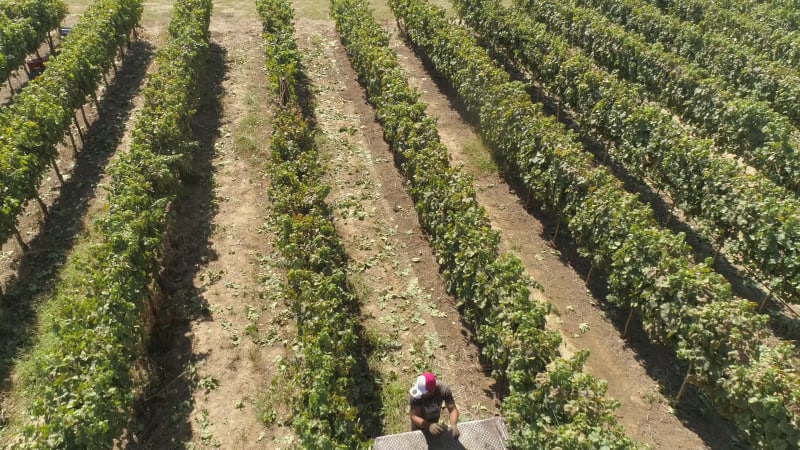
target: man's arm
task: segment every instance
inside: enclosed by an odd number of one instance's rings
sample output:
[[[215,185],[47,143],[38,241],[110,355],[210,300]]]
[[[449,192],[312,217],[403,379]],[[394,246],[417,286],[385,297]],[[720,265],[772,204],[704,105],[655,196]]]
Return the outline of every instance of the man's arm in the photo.
[[[452,433],[453,438],[458,439],[460,436],[460,432],[457,425],[459,417],[459,412],[454,402],[446,403],[449,413],[450,429],[451,435]]]
[[[421,407],[416,407],[412,406],[410,409],[410,415],[412,423],[420,430],[426,430],[435,436],[439,435],[444,429],[441,425],[435,422],[431,422],[424,419],[421,415]]]
[[[421,407],[417,406],[410,406],[410,415],[411,421],[416,428],[421,429],[425,429],[429,426],[429,422],[426,421],[422,416]]]
[[[449,412],[449,419],[451,427],[455,426],[458,422],[459,416],[459,412],[457,408],[455,403],[453,402],[454,403],[449,403],[446,405]]]

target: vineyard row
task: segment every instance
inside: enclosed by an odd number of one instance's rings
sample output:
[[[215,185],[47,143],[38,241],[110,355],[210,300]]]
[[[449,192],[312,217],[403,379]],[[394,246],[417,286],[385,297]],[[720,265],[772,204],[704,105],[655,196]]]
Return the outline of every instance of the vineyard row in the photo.
[[[579,47],[600,65],[616,73],[619,77],[642,86],[650,96],[698,127],[706,135],[712,137],[720,149],[737,155],[762,172],[764,176],[800,195],[800,137],[795,126],[788,119],[773,111],[767,103],[750,98],[743,98],[728,90],[720,79],[709,75],[707,71],[679,56],[668,52],[659,46],[653,46],[592,10],[549,1],[535,2],[521,0],[516,3],[552,33],[547,37],[559,41],[566,40]],[[528,20],[526,25],[533,27],[526,35],[545,34],[540,25]],[[567,46],[562,43],[554,43],[552,51],[566,56]]]
[[[502,408],[511,430],[510,446],[517,448],[574,448],[583,447],[632,448],[637,445],[626,436],[612,413],[619,403],[604,397],[607,384],[581,371],[587,355],[583,352],[568,360],[558,357],[559,334],[545,329],[545,316],[551,309],[551,305],[531,300],[529,286],[539,286],[525,276],[521,261],[512,255],[500,255],[498,233],[492,229],[487,213],[477,202],[471,178],[458,169],[449,167],[446,147],[440,141],[435,120],[428,117],[416,91],[411,89],[399,65],[397,55],[389,47],[389,38],[372,16],[365,0],[332,0],[332,11],[344,46],[384,129],[384,136],[409,183],[409,188],[421,223],[427,233],[450,292],[456,297],[462,317],[475,328],[475,337],[491,366],[500,386],[507,390]]]
[[[51,163],[55,168],[56,147],[70,130],[76,109],[82,107],[89,95],[94,96],[99,82],[115,63],[117,49],[128,41],[130,34],[141,15],[141,5],[138,0],[102,0],[96,2],[86,11],[65,42],[59,55],[48,64],[48,70],[28,85],[15,97],[14,102],[0,111],[0,191],[3,195],[0,205],[0,242],[4,243],[15,233],[17,220],[29,200],[36,199],[43,206],[38,194],[38,189]]]
[[[771,295],[792,303],[800,302],[800,200],[758,173],[749,174],[740,164],[715,152],[710,142],[692,136],[658,106],[642,104],[641,94],[635,87],[594,66],[591,60],[576,51],[571,51],[567,44],[534,24],[525,14],[504,9],[495,2],[472,2],[462,1],[463,5],[485,5],[481,10],[466,15],[470,23],[534,74],[572,110],[585,128],[592,129],[610,141],[608,152],[642,183],[649,182],[658,190],[668,193],[673,201],[687,216],[699,222],[698,231],[734,262],[743,266],[750,278],[768,287]],[[509,32],[496,33],[500,24]],[[788,162],[791,156],[774,159]]]
[[[708,2],[718,3],[722,7],[744,14],[768,25],[776,29],[785,30],[786,32],[797,31],[800,27],[800,3],[796,0],[773,0],[768,2],[744,0],[696,0],[701,3]],[[661,8],[670,7],[676,0],[655,0],[655,4],[658,4]]]
[[[655,7],[648,4],[643,0],[574,0],[569,4],[592,8],[619,24],[624,26],[628,31],[638,33],[650,42],[658,42],[675,53],[694,61],[718,77],[727,81],[745,96],[751,95],[758,99],[770,102],[777,111],[793,119],[796,125],[800,125],[800,116],[796,107],[800,97],[800,74],[787,65],[766,61],[759,56],[748,52],[746,47],[737,44],[726,36],[699,33],[693,25],[665,16]]]
[[[67,9],[65,4],[60,0],[29,0],[21,2],[13,2],[7,1],[0,3],[0,82],[5,82],[14,70],[18,69],[24,62],[27,55],[36,51],[44,40],[48,32],[58,27],[66,15]]]
[[[650,0],[654,5],[658,6],[661,10],[682,20],[691,22],[704,32],[709,30],[737,37],[737,44],[745,45],[773,61],[787,63],[800,71],[800,30],[797,25],[782,26],[780,21],[764,20],[756,13],[747,14],[736,10],[715,0]]]
[[[420,0],[391,0],[390,5],[413,42],[425,52],[436,69],[457,91],[469,110],[479,116],[483,137],[514,166],[533,197],[566,221],[583,253],[608,274],[609,299],[622,306],[628,305],[640,312],[645,329],[653,340],[674,348],[678,358],[688,365],[691,381],[710,398],[721,414],[735,422],[745,439],[758,448],[789,448],[800,444],[800,382],[794,369],[797,365],[789,345],[767,346],[766,318],[753,313],[752,303],[734,297],[727,283],[703,263],[692,264],[683,235],[670,234],[656,225],[651,211],[622,189],[620,183],[603,168],[594,168],[581,147],[553,117],[543,117],[540,106],[531,103],[524,86],[518,82],[509,82],[509,76],[494,66],[488,53],[477,46],[469,31],[447,19],[443,11]]]
[[[145,349],[149,325],[147,317],[160,269],[159,258],[170,221],[170,205],[180,187],[180,176],[197,147],[191,140],[190,120],[198,103],[198,78],[202,72],[208,47],[208,30],[211,2],[207,0],[181,0],[176,2],[169,28],[169,40],[156,55],[157,71],[149,75],[142,111],[136,122],[129,151],[123,153],[108,169],[110,176],[107,212],[96,221],[95,233],[98,237],[74,251],[62,273],[53,298],[42,310],[40,334],[30,356],[19,369],[24,397],[30,401],[26,413],[18,420],[21,430],[14,446],[20,448],[111,448],[129,424],[135,396],[135,368]],[[104,11],[119,12],[114,30],[102,39],[129,33],[138,20],[141,8],[139,2],[98,0],[87,10],[75,32],[105,23],[97,20]],[[86,50],[100,51],[85,41]],[[74,44],[83,42],[71,36],[69,42]]]
[[[358,299],[352,292],[347,277],[347,256],[331,220],[331,211],[325,200],[330,188],[323,180],[324,169],[315,146],[313,131],[300,104],[300,95],[307,91],[301,72],[300,54],[294,40],[293,10],[287,0],[255,0],[263,26],[266,57],[266,67],[275,101],[268,173],[270,177],[269,197],[272,203],[272,219],[277,235],[277,243],[288,271],[286,294],[296,318],[298,343],[296,347],[299,370],[295,373],[293,382],[281,381],[298,387],[297,399],[293,403],[292,424],[304,449],[369,449],[363,425],[368,418],[364,413],[370,397],[376,393],[363,389],[372,384],[363,380],[370,375],[361,356],[366,345],[359,331],[360,321]]]

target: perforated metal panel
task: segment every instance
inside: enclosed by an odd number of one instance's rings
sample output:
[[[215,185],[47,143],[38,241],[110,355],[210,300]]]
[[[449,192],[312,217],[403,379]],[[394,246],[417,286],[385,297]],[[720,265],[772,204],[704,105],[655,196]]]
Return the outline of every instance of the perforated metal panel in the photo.
[[[499,417],[489,419],[459,423],[460,436],[458,440],[453,439],[449,431],[435,437],[421,431],[416,431],[379,437],[377,437],[372,450],[506,450],[505,441],[509,438],[503,422]]]

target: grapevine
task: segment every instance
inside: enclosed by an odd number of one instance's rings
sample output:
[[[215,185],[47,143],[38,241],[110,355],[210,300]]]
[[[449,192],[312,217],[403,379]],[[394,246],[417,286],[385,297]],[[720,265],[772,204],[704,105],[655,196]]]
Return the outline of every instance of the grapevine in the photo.
[[[101,238],[82,246],[67,263],[53,300],[44,307],[41,333],[29,359],[21,369],[25,397],[32,399],[22,424],[22,433],[15,446],[22,448],[111,448],[129,423],[135,393],[133,389],[135,364],[145,350],[146,312],[160,270],[159,259],[170,218],[170,205],[180,186],[179,176],[196,144],[192,144],[189,121],[197,104],[197,83],[208,47],[208,28],[212,2],[203,0],[182,0],[175,3],[169,41],[156,55],[158,71],[149,76],[144,106],[133,131],[131,148],[109,167],[110,181],[107,213],[97,220],[96,231]],[[125,11],[113,2],[101,1],[94,8]],[[90,9],[85,17],[92,17],[100,11]],[[134,3],[128,12],[139,11]]]
[[[15,2],[7,1],[0,3],[0,82],[5,82],[14,70],[18,69],[24,62],[26,56],[36,51],[49,31],[57,28],[66,15],[67,9],[65,4],[61,0],[29,1]]]
[[[479,113],[481,129],[485,139],[514,166],[533,197],[567,221],[582,251],[608,273],[609,297],[619,304],[627,304],[640,311],[645,329],[653,340],[672,346],[681,360],[689,365],[692,382],[708,395],[721,413],[737,423],[742,434],[755,446],[766,448],[786,448],[800,443],[800,415],[797,394],[800,381],[790,347],[785,345],[763,346],[768,337],[764,317],[754,314],[752,304],[732,296],[729,285],[703,263],[692,263],[682,235],[674,235],[653,225],[652,213],[623,191],[619,183],[602,168],[594,168],[579,146],[559,123],[541,114],[541,107],[533,104],[521,83],[507,81],[509,75],[493,66],[488,53],[478,48],[469,32],[446,18],[444,12],[419,0],[393,0],[390,5],[413,42],[427,54],[435,68],[454,86],[469,109]],[[763,414],[767,407],[770,411],[769,419]],[[745,394],[749,402],[740,401]]]
[[[536,25],[522,14],[501,13],[497,7],[482,16],[471,14],[471,22],[485,32],[512,27],[516,32],[492,33],[496,45],[508,49],[516,59],[531,70],[575,112],[586,128],[592,128],[612,142],[608,151],[636,177],[667,193],[685,214],[698,222],[700,234],[727,254],[732,261],[745,267],[749,277],[767,287],[773,296],[792,303],[800,301],[800,201],[780,186],[774,184],[760,173],[785,173],[781,178],[795,186],[800,177],[791,174],[800,169],[800,160],[793,151],[763,154],[761,159],[770,163],[775,170],[751,174],[734,161],[716,153],[709,142],[692,136],[656,105],[642,105],[640,91],[635,87],[595,68],[590,60],[578,52],[571,52],[565,43]],[[723,116],[732,110],[720,104]],[[495,28],[501,20],[505,26]],[[640,67],[633,59],[631,66]],[[725,126],[739,129],[735,124]]]
[[[492,366],[494,374],[509,392],[502,408],[511,425],[513,445],[523,448],[563,445],[567,448],[583,447],[632,448],[638,445],[625,436],[613,413],[619,403],[605,398],[606,384],[582,371],[587,355],[582,353],[569,360],[558,358],[559,334],[543,329],[550,305],[532,301],[521,261],[510,255],[500,255],[498,234],[491,228],[487,214],[476,201],[471,179],[448,164],[447,150],[441,142],[434,121],[425,114],[425,105],[419,102],[419,94],[410,88],[397,60],[397,56],[388,46],[389,38],[369,12],[365,0],[333,0],[332,9],[342,41],[384,128],[384,135],[401,163],[401,169],[407,178],[421,223],[425,227],[449,289],[457,298],[462,315],[476,329],[476,337]]]
[[[98,0],[90,6],[65,42],[58,57],[49,63],[48,69],[20,92],[12,104],[0,111],[0,190],[3,194],[0,205],[0,242],[6,242],[15,231],[17,220],[27,202],[38,197],[38,189],[49,166],[56,156],[56,146],[68,132],[74,111],[85,103],[86,97],[94,93],[103,76],[114,64],[117,48],[128,40],[141,15],[141,3],[137,0]]]
[[[300,388],[299,399],[296,403],[293,425],[305,448],[345,449],[370,448],[363,427],[365,418],[359,405],[368,402],[368,394],[358,389],[363,386],[357,360],[365,345],[358,332],[358,300],[349,288],[346,273],[346,254],[330,218],[331,213],[325,199],[330,188],[322,179],[324,169],[314,144],[313,131],[303,114],[299,96],[304,89],[300,76],[300,54],[294,40],[293,12],[288,0],[257,0],[256,4],[263,26],[267,68],[270,78],[270,87],[275,96],[274,129],[270,146],[270,167],[271,187],[269,193],[278,232],[278,244],[288,269],[288,293],[297,322],[301,369],[296,382]]]

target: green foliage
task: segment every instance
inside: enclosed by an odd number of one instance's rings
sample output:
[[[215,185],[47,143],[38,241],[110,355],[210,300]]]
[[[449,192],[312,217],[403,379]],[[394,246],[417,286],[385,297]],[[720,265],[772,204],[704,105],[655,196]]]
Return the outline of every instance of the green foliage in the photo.
[[[170,40],[157,54],[158,71],[150,75],[143,110],[136,123],[130,149],[109,167],[111,178],[107,213],[96,222],[100,241],[90,245],[68,262],[67,277],[60,282],[54,300],[45,307],[42,333],[29,361],[25,363],[23,383],[31,401],[18,446],[24,448],[110,448],[129,423],[134,396],[133,377],[135,363],[144,351],[146,328],[145,313],[159,269],[158,261],[169,219],[169,206],[179,187],[178,176],[188,152],[197,147],[186,143],[191,137],[188,121],[197,103],[197,77],[201,70],[207,48],[211,2],[206,0],[177,1],[170,29]],[[87,11],[86,19],[106,11],[126,10],[113,2],[101,1]],[[127,10],[130,15],[139,10],[137,6]],[[79,37],[71,37],[70,42],[80,42]],[[123,15],[117,22],[125,23]]]
[[[518,39],[540,43],[508,48],[517,53],[516,57],[535,67],[549,66],[549,72],[540,74],[548,78],[555,76],[561,63],[570,66],[586,81],[588,73],[595,77],[585,89],[599,89],[608,93],[622,94],[627,107],[639,105],[644,93],[623,83],[607,81],[608,76],[593,68],[586,70],[592,61],[579,53],[573,57],[564,39],[579,47],[595,61],[628,81],[640,84],[649,95],[696,125],[722,149],[741,156],[750,164],[762,170],[764,176],[796,192],[800,191],[800,159],[798,155],[800,140],[796,132],[796,124],[773,110],[769,104],[751,96],[742,96],[728,88],[718,76],[708,73],[707,69],[661,47],[648,44],[643,38],[590,9],[554,2],[530,2],[518,0],[519,9],[514,12],[515,29],[525,29],[527,38]],[[491,21],[513,13],[494,9]],[[549,55],[540,63],[535,56],[543,51]],[[785,97],[793,102],[798,97],[786,92]],[[513,34],[504,32],[505,40]],[[607,104],[604,109],[611,109],[614,104]],[[609,127],[600,125],[605,133]],[[647,136],[644,131],[637,135]],[[525,19],[526,12],[532,16]]]
[[[741,45],[729,35],[716,33],[712,30],[700,30],[697,26],[663,14],[654,6],[640,0],[574,0],[574,5],[588,7],[600,12],[632,33],[637,33],[649,42],[658,43],[685,58],[694,61],[712,75],[726,81],[744,97],[752,97],[767,102],[777,111],[792,119],[796,126],[800,123],[800,113],[796,107],[800,94],[800,75],[784,62],[769,62],[757,52],[752,51],[745,45]]]
[[[365,401],[365,393],[359,390],[362,375],[357,372],[356,360],[365,345],[356,331],[359,322],[357,298],[349,291],[346,275],[346,255],[330,218],[330,212],[325,200],[330,188],[322,182],[323,168],[314,144],[312,130],[302,114],[299,102],[300,78],[300,55],[293,37],[293,12],[288,0],[257,0],[256,4],[263,26],[267,69],[272,90],[276,97],[269,171],[271,182],[269,194],[278,227],[278,244],[288,270],[288,294],[297,323],[298,335],[299,367],[293,383],[300,388],[292,422],[304,448],[323,449],[345,449],[368,448],[369,442],[364,433],[358,406]]]
[[[589,354],[582,352],[567,360],[559,358],[552,363],[552,367],[538,376],[534,388],[524,392],[512,391],[505,401],[506,415],[510,422],[523,424],[521,428],[513,431],[508,444],[513,448],[554,448],[591,450],[596,449],[625,449],[630,447],[630,443],[619,439],[613,434],[607,432],[606,428],[614,429],[621,434],[621,430],[612,412],[619,404],[604,397],[607,385],[582,372],[582,368]]]
[[[755,15],[746,14],[720,2],[707,0],[679,0],[672,2],[663,2],[671,5],[658,5],[664,12],[672,15],[683,21],[691,22],[697,26],[697,30],[704,33],[708,30],[718,35],[722,34],[730,37],[734,32],[738,39],[737,44],[746,46],[749,54],[756,54],[768,60],[792,66],[796,69],[800,69],[800,34],[795,26],[793,31],[784,27],[773,25],[775,21]]]
[[[117,48],[124,43],[141,16],[141,4],[139,0],[99,0],[86,11],[65,42],[59,55],[50,62],[46,71],[34,80],[14,98],[14,102],[0,111],[0,193],[0,242],[5,242],[13,232],[18,217],[27,202],[37,195],[37,189],[56,154],[56,146],[68,132],[74,110],[84,104],[86,97],[95,91],[99,81],[114,62]]]
[[[775,296],[791,302],[800,302],[800,253],[800,204],[795,197],[760,174],[747,175],[742,167],[727,157],[716,155],[710,142],[688,136],[685,129],[658,106],[641,103],[643,93],[635,85],[617,79],[615,75],[596,68],[594,62],[518,10],[504,9],[495,1],[462,1],[456,2],[463,17],[494,46],[507,52],[523,66],[531,70],[550,91],[558,95],[584,127],[590,128],[610,141],[609,154],[643,182],[648,182],[668,193],[683,210],[703,224],[699,229],[709,240],[726,249],[726,255],[736,263],[747,267],[749,276],[756,282],[768,286]],[[582,19],[577,8],[571,10],[546,2],[536,4],[536,16],[555,29],[570,29],[573,37],[591,46],[594,57],[615,62],[616,68],[624,64],[623,73],[635,72],[663,97],[676,90],[681,95],[674,101],[687,107],[700,108],[683,96],[711,90],[696,84],[683,85],[684,81],[663,81],[664,77],[685,74],[664,62],[668,57],[655,56],[655,51],[632,46],[626,54],[621,51],[634,40],[622,31],[607,39],[601,38],[602,24]],[[800,139],[765,142],[751,157],[765,162],[763,174],[771,174],[793,187],[799,180],[800,160],[796,154]],[[735,135],[751,125],[761,131],[762,123],[745,125],[729,116],[738,110],[733,105],[716,99],[697,113],[710,120],[708,127],[727,135],[730,141],[743,141]],[[648,69],[651,64],[665,72],[660,75]],[[784,136],[790,136],[791,125],[786,125]],[[762,115],[744,107],[748,114]]]
[[[723,414],[739,423],[742,433],[754,444],[776,440],[797,444],[800,432],[796,425],[800,417],[800,407],[791,393],[800,386],[800,377],[796,371],[797,361],[787,346],[779,345],[769,352],[762,346],[768,335],[764,318],[754,313],[752,304],[732,296],[730,286],[705,263],[693,263],[683,235],[675,235],[657,226],[650,210],[625,191],[621,183],[610,175],[606,169],[593,166],[571,134],[552,118],[543,116],[540,106],[532,104],[523,85],[513,82],[486,83],[487,75],[498,71],[488,54],[477,46],[467,30],[446,19],[442,11],[419,0],[392,0],[391,4],[411,40],[428,55],[438,72],[454,86],[469,108],[480,113],[482,133],[486,141],[513,164],[534,198],[569,224],[581,251],[608,275],[610,300],[622,306],[637,307],[646,330],[653,340],[669,345],[691,368],[694,381],[708,395]],[[771,383],[749,385],[752,405],[768,405],[782,425],[777,436],[770,420],[757,417],[752,406],[744,405],[737,399],[741,386],[735,374],[754,370],[769,359],[777,374]],[[495,26],[514,34],[513,28]],[[501,82],[503,75],[495,75],[492,79]]]
[[[26,56],[36,51],[44,40],[47,32],[56,28],[66,16],[67,6],[60,0],[47,0],[43,1],[31,0],[24,1],[5,1],[0,4],[0,82],[5,82],[14,70],[18,69],[24,62]]]
[[[449,167],[446,150],[439,138],[435,122],[425,115],[425,105],[418,101],[419,94],[410,88],[399,66],[396,55],[388,46],[389,38],[372,16],[364,0],[332,0],[332,13],[351,62],[376,109],[376,114],[384,129],[384,136],[391,146],[408,181],[421,224],[426,230],[449,289],[457,298],[462,316],[476,329],[476,337],[498,380],[512,392],[528,395],[537,388],[536,379],[556,356],[561,336],[545,329],[545,317],[551,305],[530,300],[529,285],[537,286],[525,276],[522,263],[514,256],[500,255],[498,233],[491,228],[487,214],[477,202],[471,179],[459,170]],[[552,421],[563,420],[565,426],[556,432],[564,435],[587,436],[588,442],[617,442],[621,448],[635,447],[634,443],[625,437],[612,414],[615,403],[602,399],[604,391],[588,394],[598,401],[592,405],[603,414],[585,414],[586,419],[574,421],[570,418],[552,417]],[[447,64],[456,64],[479,75],[479,87],[466,76],[462,79],[472,98],[484,99],[493,84],[507,81],[507,74],[480,66],[480,61],[472,62],[466,51],[462,60],[455,55],[428,54]],[[512,402],[504,407],[516,421],[511,424],[511,429],[536,427],[538,423],[549,419],[523,413],[530,406]],[[520,448],[535,448],[533,436],[521,436],[517,442]],[[585,388],[591,389],[596,381],[592,376],[581,374],[580,378],[586,380]],[[576,399],[570,394],[556,400],[557,404],[572,402]],[[423,15],[418,18],[424,21],[432,19]],[[592,402],[576,405],[580,409]]]

